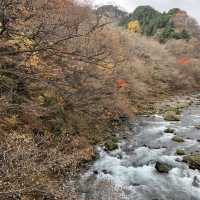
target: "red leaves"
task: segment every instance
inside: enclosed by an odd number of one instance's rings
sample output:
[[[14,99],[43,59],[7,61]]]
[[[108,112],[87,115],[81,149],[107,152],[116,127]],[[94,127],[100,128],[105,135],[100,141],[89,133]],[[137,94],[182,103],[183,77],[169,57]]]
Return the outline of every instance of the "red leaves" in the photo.
[[[116,83],[117,89],[126,88],[128,84],[126,80],[120,79],[116,81]]]
[[[181,57],[178,61],[178,64],[182,65],[186,65],[190,64],[190,60],[188,58],[184,57],[182,59]]]

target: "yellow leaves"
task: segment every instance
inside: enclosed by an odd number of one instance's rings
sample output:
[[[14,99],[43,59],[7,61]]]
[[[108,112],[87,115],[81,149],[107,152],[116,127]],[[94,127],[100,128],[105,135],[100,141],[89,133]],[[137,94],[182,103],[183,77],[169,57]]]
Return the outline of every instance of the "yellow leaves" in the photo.
[[[103,65],[105,66],[104,67],[108,69],[113,69],[114,67],[114,63],[107,63]]]
[[[51,90],[46,90],[43,95],[46,97],[49,97],[50,98],[55,96],[55,91]]]
[[[83,159],[87,161],[91,160],[95,153],[94,154],[94,149],[90,146],[85,148],[81,151],[82,157]]]
[[[128,24],[128,29],[130,32],[137,33],[141,33],[141,31],[140,24],[138,20],[134,20],[136,21],[130,21]]]
[[[58,105],[63,106],[65,103],[65,101],[63,97],[59,96],[57,96],[57,99],[56,97]]]
[[[103,70],[109,74],[111,74],[112,73],[115,66],[114,61],[109,61],[111,62],[101,62],[103,63],[99,62],[98,64],[98,68],[102,70]]]
[[[33,40],[30,39],[22,34],[21,35],[13,36],[11,40],[9,42],[10,44],[17,45],[19,46],[21,50],[27,50],[32,49],[32,48],[34,44]]]
[[[60,106],[63,106],[65,103],[65,99],[63,97],[56,93],[56,91],[51,90],[47,90],[43,93],[44,94],[37,97],[37,102],[39,105],[43,105],[47,99],[50,100],[55,101],[53,102]]]
[[[41,68],[40,64],[41,62],[39,56],[36,54],[31,55],[33,56],[29,56],[31,57],[27,60],[26,65],[27,67],[31,67],[35,69],[40,69]]]
[[[45,98],[43,96],[39,96],[37,100],[39,104],[39,105],[43,105],[45,101]]]
[[[10,116],[12,117],[6,117],[5,120],[8,126],[12,128],[16,128],[18,122],[17,121],[17,116],[15,115]]]
[[[34,45],[34,41],[31,39],[27,37],[22,33],[19,33],[22,35],[16,35],[11,37],[13,38],[9,40],[9,44],[14,45],[19,49],[19,51],[30,51],[32,50]],[[25,64],[28,69],[28,70],[33,69],[33,68],[39,70],[43,69],[42,65],[41,65],[42,63],[37,53],[33,53],[29,58],[28,56]]]
[[[31,55],[30,61],[30,65],[33,66],[37,66],[40,62],[40,60],[38,56],[37,55],[33,55],[32,57]]]

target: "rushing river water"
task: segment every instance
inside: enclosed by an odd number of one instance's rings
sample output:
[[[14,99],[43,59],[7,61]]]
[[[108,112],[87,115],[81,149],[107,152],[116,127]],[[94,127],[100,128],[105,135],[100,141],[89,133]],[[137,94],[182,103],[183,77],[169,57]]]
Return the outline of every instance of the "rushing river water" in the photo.
[[[132,125],[133,131],[128,132],[128,139],[122,141],[118,150],[109,153],[99,148],[100,154],[100,159],[96,161],[87,173],[82,177],[81,184],[81,199],[84,200],[200,200],[200,187],[198,187],[198,183],[194,184],[194,180],[200,180],[200,172],[197,170],[190,170],[186,164],[182,162],[182,156],[176,156],[176,149],[183,149],[187,154],[200,152],[200,130],[196,129],[195,126],[200,124],[200,105],[195,104],[184,110],[181,116],[181,121],[177,122],[168,122],[164,120],[162,116],[156,115],[149,117],[139,117]],[[162,174],[156,171],[155,164],[158,161],[167,163],[174,168],[168,172],[170,173]],[[173,141],[174,134],[175,134],[184,138],[185,142],[179,143]],[[171,128],[175,130],[175,133],[165,133],[165,128]]]

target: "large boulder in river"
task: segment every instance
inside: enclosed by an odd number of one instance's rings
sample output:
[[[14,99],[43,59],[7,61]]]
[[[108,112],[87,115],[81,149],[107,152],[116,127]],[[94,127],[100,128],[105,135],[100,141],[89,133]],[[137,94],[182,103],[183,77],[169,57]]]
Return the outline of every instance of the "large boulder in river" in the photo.
[[[160,173],[168,173],[172,168],[173,167],[165,163],[157,161],[155,166],[156,170]]]
[[[181,143],[185,142],[185,141],[182,137],[176,136],[175,135],[172,139],[174,142]]]
[[[195,170],[196,169],[200,170],[200,154],[196,155],[192,155],[184,156],[183,158],[183,162],[187,163],[189,167],[190,168]]]
[[[166,113],[165,111],[164,118],[166,121],[180,121],[180,116],[178,115],[177,114],[175,111],[167,111]]]
[[[193,184],[194,187],[198,187],[199,189],[200,185],[200,181],[196,175],[193,180],[192,186]]]
[[[168,128],[163,131],[166,133],[174,133],[175,131],[175,130],[171,128]]]
[[[176,152],[177,155],[181,156],[185,155],[185,151],[182,149],[177,149]]]
[[[195,128],[199,130],[200,130],[200,125],[196,125]]]

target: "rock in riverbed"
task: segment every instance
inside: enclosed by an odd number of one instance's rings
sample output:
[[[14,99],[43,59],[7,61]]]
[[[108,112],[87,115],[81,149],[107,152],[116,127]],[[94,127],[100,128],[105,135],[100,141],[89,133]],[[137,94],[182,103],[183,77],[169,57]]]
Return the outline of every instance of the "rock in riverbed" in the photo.
[[[183,162],[187,163],[189,167],[190,168],[195,170],[196,169],[200,170],[200,154],[196,155],[192,155],[184,156],[183,158]]]
[[[157,161],[155,166],[156,170],[160,173],[168,173],[172,168],[172,166],[168,165],[168,164]]]
[[[117,149],[118,148],[118,144],[110,140],[111,141],[107,141],[105,144],[105,147],[107,151],[113,151]]]
[[[181,156],[184,155],[185,155],[185,151],[182,149],[177,149],[176,152],[176,154]]]
[[[174,141],[178,143],[183,143],[184,141],[184,139],[183,138],[178,136],[175,136],[171,139]]]
[[[166,113],[165,111],[164,118],[166,121],[180,121],[180,116],[175,113],[177,112],[173,111],[167,111]]]
[[[163,131],[166,133],[174,133],[175,131],[175,130],[171,128],[168,128]]]
[[[200,125],[196,125],[195,128],[199,130],[200,130]]]
[[[200,187],[200,181],[196,175],[193,180],[192,186],[193,185],[195,187]]]

